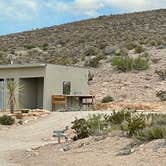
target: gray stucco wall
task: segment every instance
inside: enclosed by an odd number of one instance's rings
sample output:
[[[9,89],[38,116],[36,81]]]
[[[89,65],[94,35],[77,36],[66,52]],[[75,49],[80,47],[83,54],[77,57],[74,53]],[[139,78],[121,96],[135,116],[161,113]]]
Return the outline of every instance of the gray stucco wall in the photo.
[[[48,64],[46,67],[46,74],[45,91],[46,89],[44,96],[45,100],[44,103],[44,107],[48,109],[49,110],[51,110],[51,96],[54,95],[63,95],[63,81],[70,81],[71,83],[71,94],[69,95],[75,95],[79,96],[84,95],[89,95],[88,82],[88,69],[83,68],[79,68],[68,66],[64,66],[52,65]]]
[[[30,78],[41,77],[45,77],[45,67],[29,67],[27,68],[10,68],[0,69],[0,79],[4,79],[4,105],[3,103],[4,108],[2,109],[7,109],[8,107],[8,92],[6,84],[6,79],[10,78],[14,78],[14,81],[19,85],[20,78]],[[19,101],[19,93],[22,93],[18,86],[17,86],[15,94],[17,102],[16,107],[16,109],[19,108],[21,101]],[[32,97],[27,95],[28,98],[30,98]],[[25,88],[26,90],[26,86],[25,84]],[[28,95],[28,91],[27,89],[27,93]]]
[[[34,66],[30,67],[24,67],[24,65],[12,68],[10,67],[0,68],[0,79],[4,79],[4,85],[7,78],[14,78],[14,79],[18,84],[22,81],[23,87],[25,91],[23,92],[26,97],[22,99],[24,100],[28,100],[29,105],[33,107],[37,106],[36,107],[40,108],[43,102],[43,108],[49,110],[51,110],[52,106],[51,105],[51,96],[54,95],[63,95],[63,81],[70,81],[71,83],[71,91],[70,95],[77,96],[89,95],[88,82],[88,69],[76,67],[67,66],[55,65],[48,64],[48,65],[39,66],[35,67]],[[5,110],[8,106],[8,93],[5,85],[4,87],[4,108]],[[43,77],[43,83],[39,78],[37,81],[32,79],[31,81],[22,80],[20,79],[25,78],[37,78],[39,77]],[[16,98],[19,102],[19,88],[17,88],[16,91]],[[19,104],[17,104],[17,108],[19,108]]]
[[[28,108],[32,109],[39,108],[43,108],[43,87],[44,83],[43,85],[44,78],[21,78],[19,81],[20,87],[22,87],[22,89],[20,89],[19,98],[19,102],[20,108]]]

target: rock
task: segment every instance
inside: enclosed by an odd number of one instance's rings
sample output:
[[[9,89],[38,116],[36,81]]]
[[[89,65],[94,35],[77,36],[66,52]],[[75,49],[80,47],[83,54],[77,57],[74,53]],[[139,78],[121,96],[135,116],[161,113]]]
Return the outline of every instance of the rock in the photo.
[[[160,98],[161,101],[166,101],[166,91],[161,90],[157,92],[156,96]]]
[[[33,151],[33,155],[38,156],[39,154],[38,150],[37,152],[36,150],[34,153]]]
[[[111,46],[106,46],[104,50],[104,53],[107,55],[113,54],[115,52],[115,48]]]
[[[31,152],[33,150],[31,149],[26,149],[26,152]]]
[[[62,149],[62,151],[68,151],[72,148],[68,145],[65,145]]]
[[[26,120],[25,119],[24,124],[26,124],[30,121],[28,120]]]

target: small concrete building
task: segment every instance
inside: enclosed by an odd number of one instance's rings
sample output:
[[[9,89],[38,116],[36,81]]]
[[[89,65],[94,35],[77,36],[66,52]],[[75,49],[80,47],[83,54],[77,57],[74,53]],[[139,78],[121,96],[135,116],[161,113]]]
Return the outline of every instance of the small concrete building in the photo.
[[[88,84],[88,79],[89,69],[78,67],[67,66],[48,64],[20,64],[16,65],[16,64],[10,65],[0,65],[0,110],[7,109],[9,108],[8,101],[9,95],[7,87],[7,81],[12,80],[17,84],[15,92],[16,104],[15,109],[37,109],[58,110],[64,108],[69,110],[73,107],[82,107],[80,106],[91,104],[91,103],[87,102],[88,98],[93,100],[93,97],[89,95]],[[86,101],[84,104],[84,100]]]

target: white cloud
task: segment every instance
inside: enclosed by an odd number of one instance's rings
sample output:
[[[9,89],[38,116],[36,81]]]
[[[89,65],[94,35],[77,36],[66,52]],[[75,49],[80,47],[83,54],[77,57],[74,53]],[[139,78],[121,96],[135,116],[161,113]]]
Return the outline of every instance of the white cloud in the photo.
[[[38,6],[37,1],[31,0],[1,0],[0,3],[0,20],[4,20],[8,18],[19,21],[22,20],[30,20],[35,16],[37,15]]]
[[[43,11],[45,11],[50,10],[56,12],[54,13],[59,15],[63,14],[66,14],[66,18],[69,15],[74,15],[90,17],[94,17],[100,15],[100,10],[105,8],[116,9],[128,12],[133,11],[140,11],[149,9],[166,8],[166,0],[74,0],[70,1],[64,0],[0,0],[0,20],[4,20],[9,18],[13,20],[22,21],[27,21],[32,20],[38,16],[42,15]]]
[[[55,10],[57,11],[55,12],[66,12],[70,14],[77,14],[91,16],[95,16],[100,14],[99,11],[101,9],[107,8],[111,8],[115,9],[124,10],[128,12],[133,11],[140,11],[145,10],[162,8],[166,7],[166,0],[74,0],[71,2],[70,0],[69,2],[57,0],[47,0],[49,1],[45,4],[49,7]]]

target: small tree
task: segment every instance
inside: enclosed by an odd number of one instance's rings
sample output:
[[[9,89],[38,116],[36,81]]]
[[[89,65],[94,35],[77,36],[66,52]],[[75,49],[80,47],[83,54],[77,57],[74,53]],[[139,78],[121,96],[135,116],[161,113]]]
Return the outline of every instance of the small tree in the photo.
[[[14,109],[16,102],[15,92],[16,90],[17,85],[15,81],[13,79],[9,79],[7,82],[7,88],[9,92],[9,97],[8,104],[10,108],[10,112],[13,113],[14,113]]]

